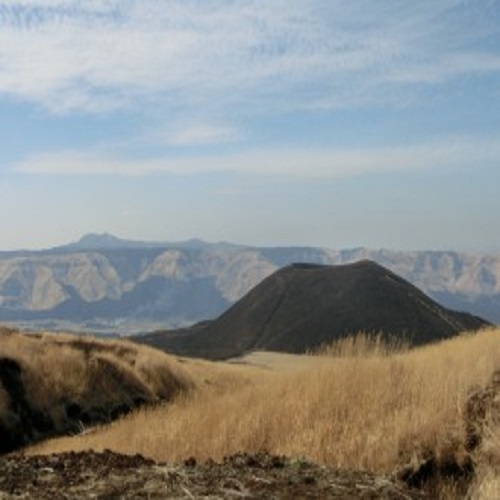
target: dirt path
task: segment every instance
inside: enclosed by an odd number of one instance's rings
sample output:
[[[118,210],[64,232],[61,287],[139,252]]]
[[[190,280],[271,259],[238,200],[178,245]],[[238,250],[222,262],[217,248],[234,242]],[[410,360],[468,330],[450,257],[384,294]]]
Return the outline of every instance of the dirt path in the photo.
[[[240,454],[229,457],[219,464],[211,461],[198,465],[193,458],[180,465],[157,464],[140,456],[126,456],[107,451],[99,454],[93,452],[64,454],[39,457],[12,456],[0,458],[0,499],[79,499],[83,498],[106,499],[161,499],[166,498],[189,499],[300,499],[304,498],[315,499],[333,498],[352,499],[388,499],[407,500],[425,498],[418,492],[412,491],[388,478],[366,473],[337,471],[308,462],[264,454]]]

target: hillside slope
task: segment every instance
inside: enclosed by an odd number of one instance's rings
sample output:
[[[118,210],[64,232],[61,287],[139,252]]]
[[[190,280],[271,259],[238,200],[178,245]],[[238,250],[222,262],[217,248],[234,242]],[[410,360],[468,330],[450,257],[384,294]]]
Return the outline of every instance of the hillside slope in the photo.
[[[362,261],[354,264],[334,266],[297,264],[285,267],[264,280],[216,320],[203,327],[183,332],[149,335],[142,340],[176,354],[214,358],[229,358],[249,351],[262,350],[301,353],[356,332],[381,333],[385,336],[407,340],[414,346],[453,336],[462,331],[477,329],[488,324],[481,319],[464,313],[454,312],[439,305],[411,284],[390,271],[371,261]]]
[[[158,351],[124,341],[107,341],[61,334],[54,335],[45,333],[27,335],[0,327],[0,454],[51,436],[78,433],[85,427],[111,421],[139,406],[167,401],[194,386],[193,378],[178,361]]]

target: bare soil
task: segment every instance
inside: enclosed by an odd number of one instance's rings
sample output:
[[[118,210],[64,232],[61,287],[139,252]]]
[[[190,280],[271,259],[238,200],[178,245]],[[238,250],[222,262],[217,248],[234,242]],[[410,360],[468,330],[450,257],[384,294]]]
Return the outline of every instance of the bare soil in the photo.
[[[331,498],[354,499],[388,499],[407,500],[425,498],[423,494],[409,488],[393,479],[364,472],[341,471],[317,465],[306,460],[286,458],[265,453],[255,454],[238,454],[225,458],[221,464],[210,460],[204,463],[197,463],[195,459],[188,459],[182,464],[172,465],[154,462],[139,455],[129,456],[107,451],[103,453],[90,452],[28,457],[13,455],[0,458],[0,499],[79,499],[83,498],[106,499],[159,499],[167,498],[190,499],[216,499],[220,498],[237,499],[318,499]]]

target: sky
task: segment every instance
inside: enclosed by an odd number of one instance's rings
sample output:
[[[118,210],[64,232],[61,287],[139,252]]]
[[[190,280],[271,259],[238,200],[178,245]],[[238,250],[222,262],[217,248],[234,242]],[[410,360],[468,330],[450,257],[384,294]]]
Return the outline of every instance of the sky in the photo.
[[[359,247],[421,250],[500,251],[500,0],[183,0],[0,0],[0,249],[46,248],[78,240],[83,234],[108,232],[130,240],[179,241],[191,238],[257,245],[300,245],[345,248]]]

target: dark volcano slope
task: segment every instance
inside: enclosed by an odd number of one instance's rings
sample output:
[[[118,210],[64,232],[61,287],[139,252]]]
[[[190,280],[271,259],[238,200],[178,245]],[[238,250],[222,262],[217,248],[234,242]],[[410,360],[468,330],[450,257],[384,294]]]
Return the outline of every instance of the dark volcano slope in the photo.
[[[412,345],[419,345],[449,337],[466,330],[475,330],[487,325],[484,320],[464,313],[454,312],[439,305],[414,286],[390,271],[371,261],[362,261],[354,264],[335,266],[296,264],[285,267],[264,280],[220,317],[200,328],[178,332],[157,333],[142,340],[179,355],[207,357],[215,360],[236,356],[248,351],[265,350],[301,353],[347,335],[360,332],[381,333],[388,337],[406,338]]]

